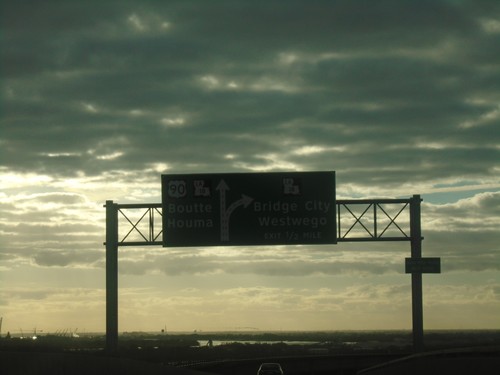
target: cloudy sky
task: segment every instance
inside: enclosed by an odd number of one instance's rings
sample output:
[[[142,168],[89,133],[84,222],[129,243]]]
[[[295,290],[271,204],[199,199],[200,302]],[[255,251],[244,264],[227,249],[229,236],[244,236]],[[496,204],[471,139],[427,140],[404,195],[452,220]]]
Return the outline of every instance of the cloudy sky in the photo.
[[[161,174],[226,172],[337,171],[337,198],[422,197],[423,256],[442,257],[442,274],[424,275],[424,327],[432,329],[500,328],[500,2],[492,0],[392,1],[129,1],[5,1],[1,6],[0,211],[0,315],[3,319],[2,334],[36,329],[46,332],[77,328],[81,331],[105,331],[105,200],[121,203],[161,203]],[[410,276],[404,273],[404,258],[411,254],[408,242],[390,243],[347,243],[325,246],[167,248],[155,247],[119,248],[119,330],[235,330],[239,329],[288,330],[411,329]]]

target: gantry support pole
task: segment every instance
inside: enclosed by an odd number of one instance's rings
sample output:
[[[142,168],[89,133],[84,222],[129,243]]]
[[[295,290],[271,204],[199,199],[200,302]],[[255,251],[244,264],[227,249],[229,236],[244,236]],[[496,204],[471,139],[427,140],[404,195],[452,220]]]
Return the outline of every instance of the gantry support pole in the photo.
[[[118,205],[114,204],[112,200],[108,200],[105,205],[106,209],[106,350],[111,353],[117,352],[118,336]]]
[[[415,352],[422,352],[424,348],[423,331],[423,303],[422,280],[422,272],[414,272],[411,274],[412,300],[413,341],[413,347]],[[410,205],[411,259],[418,259],[422,258],[422,243],[421,220],[421,199],[420,195],[413,195]]]
[[[421,203],[421,195],[414,195],[409,199],[361,200],[337,200],[338,230],[337,242],[384,241],[411,241],[411,259],[418,263],[427,258],[422,258]],[[162,241],[156,241],[154,226],[155,225],[153,213],[149,212],[149,236],[143,235],[137,227],[138,221],[135,225],[129,220],[134,230],[138,231],[145,241],[125,241],[128,234],[119,242],[118,233],[118,211],[123,208],[129,209],[138,208],[157,209],[163,206],[159,204],[135,204],[119,205],[109,199],[106,203],[106,327],[106,350],[112,353],[118,351],[118,246],[125,246],[162,245]],[[424,348],[422,275],[423,270],[418,268],[411,271],[413,339],[413,347],[415,352],[422,352]],[[373,219],[374,227],[372,233],[361,223],[361,219],[368,209],[358,217],[351,213],[357,221],[341,237],[340,205],[361,204],[373,206]],[[405,204],[404,209],[409,203],[410,213],[410,232],[409,236],[394,222],[399,213],[393,218],[389,217],[379,204]],[[387,227],[379,234],[377,226],[377,217],[378,213],[377,206],[392,220]],[[364,237],[346,237],[352,228],[359,223],[369,233]],[[392,237],[382,235],[393,222],[403,235]],[[432,273],[440,273],[433,271],[426,271]]]

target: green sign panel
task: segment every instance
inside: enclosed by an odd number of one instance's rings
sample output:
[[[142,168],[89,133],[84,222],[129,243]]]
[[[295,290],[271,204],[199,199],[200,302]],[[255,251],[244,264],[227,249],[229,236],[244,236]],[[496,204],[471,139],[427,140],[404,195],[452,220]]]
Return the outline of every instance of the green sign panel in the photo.
[[[254,245],[319,244],[333,244],[337,242],[336,227],[335,172],[285,172],[281,173],[238,173],[216,174],[180,174],[162,175],[163,246],[221,246]]]
[[[405,258],[405,273],[441,273],[441,265],[439,257],[428,257],[424,258]]]

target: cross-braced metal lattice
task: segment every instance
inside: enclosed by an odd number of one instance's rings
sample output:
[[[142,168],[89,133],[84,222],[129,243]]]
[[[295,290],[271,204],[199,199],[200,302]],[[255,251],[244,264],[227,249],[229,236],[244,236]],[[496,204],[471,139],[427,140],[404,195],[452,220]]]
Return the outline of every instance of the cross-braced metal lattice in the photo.
[[[337,242],[388,241],[411,241],[409,215],[410,199],[381,199],[379,200],[338,200],[336,204],[337,226]],[[162,217],[161,202],[152,204],[117,204],[117,210],[119,217],[119,232],[124,235],[118,241],[118,246],[135,246],[162,245]]]
[[[385,200],[382,199],[378,200],[337,200],[337,242],[374,241],[407,241],[411,240],[410,227],[410,199],[389,199]]]
[[[126,220],[119,220],[119,233],[123,232],[124,234],[118,242],[118,246],[132,246],[155,245],[162,245],[162,215],[161,204],[121,204],[116,207],[120,217]]]

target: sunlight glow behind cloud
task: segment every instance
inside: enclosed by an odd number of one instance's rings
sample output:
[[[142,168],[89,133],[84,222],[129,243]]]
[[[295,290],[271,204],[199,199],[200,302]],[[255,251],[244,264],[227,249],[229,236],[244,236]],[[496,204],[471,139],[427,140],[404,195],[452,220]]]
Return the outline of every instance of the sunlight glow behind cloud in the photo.
[[[337,199],[393,198],[422,194],[423,255],[441,257],[443,274],[424,276],[426,320],[430,328],[498,328],[499,294],[500,121],[499,88],[500,3],[483,0],[417,2],[409,1],[363,6],[350,1],[278,3],[179,1],[137,3],[129,0],[97,3],[5,0],[2,4],[2,104],[0,132],[0,264],[2,283],[0,308],[5,330],[37,325],[48,330],[62,329],[61,325],[104,330],[105,200],[121,203],[161,203],[161,173],[269,172],[282,171],[337,171]],[[409,255],[409,244],[374,243],[367,246],[351,243],[334,246],[302,246],[168,249],[151,247],[120,249],[120,330],[156,330],[166,323],[173,329],[220,329],[243,326],[265,329],[410,329],[409,276],[404,273],[404,258]],[[248,308],[258,302],[265,308],[255,313]]]

